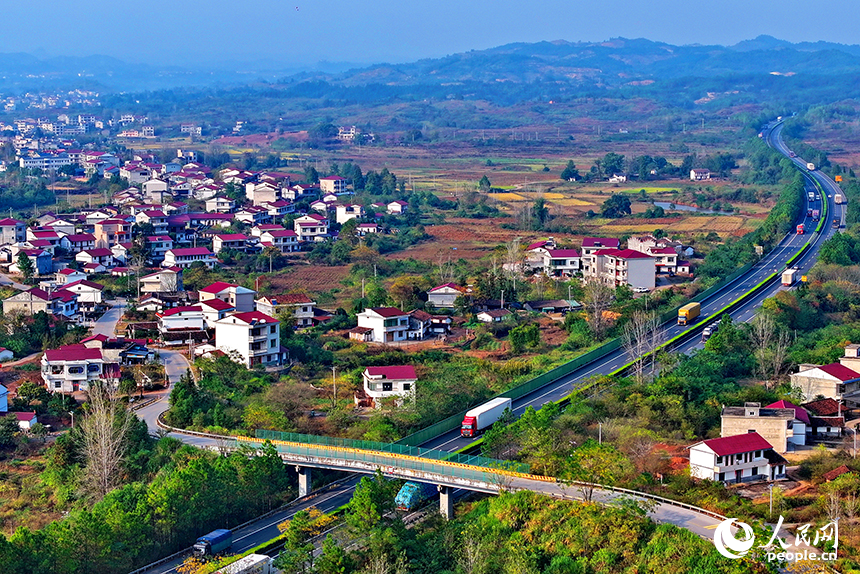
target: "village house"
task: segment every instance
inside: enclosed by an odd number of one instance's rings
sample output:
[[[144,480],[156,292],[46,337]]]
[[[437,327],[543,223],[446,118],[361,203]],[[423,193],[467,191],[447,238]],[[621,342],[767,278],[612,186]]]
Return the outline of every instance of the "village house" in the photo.
[[[280,228],[271,230],[263,231],[260,235],[260,245],[267,247],[271,246],[277,249],[283,253],[293,252],[299,250],[298,237],[295,231]]]
[[[95,249],[86,250],[76,254],[75,260],[83,265],[91,263],[98,263],[108,268],[115,265],[112,249],[102,248],[97,248]]]
[[[358,327],[371,328],[373,332],[370,342],[389,343],[407,340],[407,332],[409,328],[409,314],[392,307],[377,307],[375,308],[367,308],[361,313],[357,313]]]
[[[63,285],[63,289],[76,294],[79,309],[84,312],[93,312],[102,306],[103,302],[102,293],[105,287],[98,283],[84,279]]]
[[[12,218],[0,219],[0,244],[12,244],[26,241],[26,232],[27,228],[25,223]]]
[[[435,287],[427,291],[427,297],[428,303],[432,304],[434,308],[443,308],[454,309],[456,298],[463,294],[462,288],[453,283],[446,283]]]
[[[409,365],[391,366],[367,367],[362,375],[364,393],[372,399],[373,406],[379,408],[381,400],[390,399],[403,399],[414,400],[416,390],[415,386],[418,378],[414,367]]]
[[[842,436],[845,428],[845,410],[839,402],[831,398],[826,398],[802,404],[801,407],[809,413],[810,417],[810,421],[807,430],[810,440],[831,440]]]
[[[655,277],[655,261],[653,257],[645,253],[628,249],[599,249],[588,255],[583,255],[582,259],[584,276],[595,278],[613,287],[624,285],[629,285],[634,288],[642,288],[653,290],[656,284]]]
[[[203,313],[204,321],[206,328],[214,328],[214,323],[228,315],[234,313],[236,310],[234,306],[220,299],[215,298],[204,301],[198,303]]]
[[[99,222],[94,224],[94,230],[93,234],[96,240],[96,246],[100,248],[109,248],[114,245],[131,241],[131,224],[123,219],[111,218]]]
[[[352,219],[359,219],[365,216],[364,206],[355,204],[348,204],[344,205],[337,205],[335,210],[336,212],[336,220],[338,224],[343,224]]]
[[[201,263],[210,269],[214,268],[217,260],[214,255],[207,248],[190,248],[170,249],[165,254],[165,259],[161,266],[166,267],[179,267],[183,269],[188,268],[197,263]]]
[[[204,302],[213,299],[219,299],[226,302],[235,307],[236,311],[241,313],[255,311],[255,299],[256,292],[250,289],[235,284],[219,281],[200,289],[198,293],[200,302]]]
[[[747,433],[702,441],[689,447],[690,453],[690,477],[728,483],[735,483],[757,481],[772,481],[785,476],[787,461],[774,451],[770,443],[756,432]]]
[[[255,301],[257,310],[269,316],[276,317],[285,311],[291,315],[297,328],[309,327],[313,325],[315,301],[303,293],[290,293],[274,296],[265,296],[261,297]]]
[[[159,209],[157,210],[147,210],[140,213],[135,216],[135,220],[138,225],[147,224],[147,223],[152,225],[154,234],[159,235],[167,234],[168,226],[167,215]]]
[[[407,212],[408,208],[408,203],[404,201],[400,200],[397,200],[390,202],[386,205],[386,209],[388,214],[403,214]]]
[[[141,288],[141,293],[147,294],[150,293],[174,293],[183,290],[182,269],[177,267],[160,270],[144,276],[140,278]]]
[[[164,260],[166,252],[174,248],[174,240],[168,235],[160,235],[148,236],[145,240],[150,254],[149,259],[154,262],[160,262]]]
[[[59,285],[63,285],[67,283],[71,283],[77,281],[87,278],[87,274],[81,271],[69,268],[64,268],[56,273],[55,282]]]
[[[280,344],[279,320],[258,311],[235,313],[215,322],[215,336],[217,348],[229,354],[236,351],[243,362],[249,368],[259,365],[276,366],[283,364],[283,355]]]
[[[227,197],[216,196],[205,201],[205,207],[207,212],[226,213],[230,213],[235,210],[236,204],[234,200]]]
[[[800,392],[805,401],[810,401],[820,395],[825,398],[831,398],[837,401],[845,401],[852,404],[860,404],[860,374],[838,362],[819,366],[811,365],[800,365],[799,372],[790,375],[791,386]]]
[[[49,291],[34,287],[26,291],[17,293],[3,300],[3,313],[7,315],[18,312],[27,315],[34,315],[40,312],[71,318],[77,315],[79,311],[76,294],[63,288]]]
[[[248,242],[248,237],[239,233],[232,234],[218,234],[213,237],[213,251],[216,255],[225,249],[229,249],[243,252],[246,250]]]
[[[82,251],[88,250],[96,248],[96,240],[94,234],[85,233],[83,234],[77,234],[65,235],[60,239],[59,246],[67,252],[69,253],[76,254]]]
[[[756,432],[766,440],[779,453],[784,453],[790,450],[794,450],[794,445],[804,445],[806,437],[806,425],[809,421],[808,415],[801,408],[761,407],[760,403],[748,402],[742,407],[723,407],[721,415],[721,436],[725,437],[738,435],[750,432]]]
[[[329,222],[324,216],[317,214],[309,214],[297,218],[294,222],[294,230],[297,235],[299,242],[316,242],[325,241],[329,236]]]
[[[380,233],[379,225],[375,223],[359,223],[356,228],[356,234],[361,237],[365,236],[372,233]]]
[[[513,314],[508,309],[490,309],[478,312],[476,315],[476,319],[480,322],[488,323],[501,322]]]
[[[320,190],[324,193],[342,194],[347,192],[347,180],[343,177],[334,175],[334,176],[323,177],[319,179],[319,184]]]
[[[203,309],[198,305],[173,307],[172,308],[156,313],[159,333],[165,343],[185,343],[192,334],[202,332],[205,327]]]
[[[708,169],[699,168],[695,169],[692,169],[690,173],[690,180],[694,181],[698,181],[707,180],[711,179],[711,173]]]
[[[13,273],[22,273],[18,265],[18,259],[23,252],[27,258],[31,261],[34,271],[34,276],[41,276],[53,273],[53,263],[51,253],[43,249],[28,249],[24,248],[15,250],[13,263],[9,267],[9,271]]]
[[[42,377],[48,391],[52,393],[58,392],[68,394],[78,391],[86,391],[92,383],[103,382],[114,387],[118,384],[120,376],[119,364],[105,361],[101,349],[89,348],[81,344],[66,346],[46,351],[41,360],[41,369]]]

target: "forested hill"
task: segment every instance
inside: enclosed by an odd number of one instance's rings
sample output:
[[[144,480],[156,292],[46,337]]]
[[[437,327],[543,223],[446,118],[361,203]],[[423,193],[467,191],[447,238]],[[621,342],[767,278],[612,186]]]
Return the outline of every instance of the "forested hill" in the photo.
[[[823,42],[794,44],[766,36],[761,36],[731,47],[694,45],[678,46],[642,39],[619,38],[597,43],[573,43],[564,41],[510,44],[486,50],[461,53],[437,59],[428,59],[406,64],[381,64],[328,77],[328,81],[347,85],[376,84],[402,85],[419,84],[441,84],[462,82],[507,83],[555,82],[613,86],[652,80],[688,77],[718,77],[737,74],[788,75],[816,74],[823,75],[860,74],[860,46],[848,46]]]
[[[723,78],[727,76],[766,76],[775,75],[860,77],[860,46],[820,42],[795,44],[767,36],[761,36],[729,47],[695,45],[677,46],[645,39],[616,38],[602,42],[549,41],[534,43],[517,43],[402,64],[380,64],[344,71],[345,64],[322,64],[300,68],[268,59],[256,63],[224,64],[217,67],[186,64],[128,64],[117,59],[104,56],[40,58],[24,53],[0,53],[0,91],[46,86],[70,88],[86,87],[109,91],[135,91],[167,89],[183,86],[216,86],[244,84],[281,78],[290,83],[312,80],[343,86],[387,85],[391,87],[532,84],[536,83],[597,88],[630,85],[687,78]]]

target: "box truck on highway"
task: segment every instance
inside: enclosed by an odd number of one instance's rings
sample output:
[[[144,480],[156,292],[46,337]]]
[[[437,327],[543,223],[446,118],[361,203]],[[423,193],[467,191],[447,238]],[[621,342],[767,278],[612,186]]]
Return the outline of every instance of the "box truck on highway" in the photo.
[[[436,495],[438,490],[436,486],[431,484],[410,481],[405,483],[398,493],[395,498],[395,506],[397,510],[406,511],[413,511],[425,501]]]
[[[814,163],[807,163],[807,169],[811,171],[816,169]]]
[[[467,411],[461,425],[461,436],[466,437],[474,437],[480,431],[487,428],[499,419],[506,409],[511,408],[512,402],[511,398],[498,397],[484,404]]]
[[[697,302],[689,303],[681,307],[678,312],[678,319],[677,321],[678,325],[689,325],[700,315],[701,309],[701,304]]]
[[[815,197],[815,196],[814,192],[810,192],[812,191],[808,192],[807,197],[809,202],[813,202]]]
[[[804,233],[804,224],[800,224],[798,225],[797,226],[796,231],[798,235],[803,235]]]
[[[232,531],[225,529],[217,529],[197,539],[192,548],[193,554],[199,557],[209,556],[213,556],[224,551],[229,549],[232,545]]]
[[[811,216],[813,221],[818,221],[820,217],[820,211],[817,209],[813,209],[812,212]]]
[[[216,574],[272,574],[272,558],[268,556],[259,554],[250,554],[216,571]]]
[[[834,196],[834,200],[835,204],[839,205],[843,203],[843,198],[842,194],[838,193],[837,192]]]
[[[786,269],[782,274],[782,285],[787,286],[791,285],[795,282],[798,271],[799,270],[791,268],[793,269]]]

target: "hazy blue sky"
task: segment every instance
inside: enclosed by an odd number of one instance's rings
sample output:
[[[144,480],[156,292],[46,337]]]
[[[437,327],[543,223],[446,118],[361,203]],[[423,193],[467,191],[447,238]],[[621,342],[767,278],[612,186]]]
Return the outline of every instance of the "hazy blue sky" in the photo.
[[[211,0],[186,4],[175,0],[150,0],[146,2],[29,0],[4,7],[0,52],[38,52],[45,55],[112,55],[132,61],[174,62],[186,65],[198,61],[273,59],[283,65],[312,64],[321,60],[366,63],[386,61],[405,61],[491,47],[518,41],[532,42],[542,40],[597,41],[612,37],[645,38],[677,44],[703,43],[729,45],[764,33],[793,42],[823,40],[852,44],[860,42],[857,25],[860,16],[860,3],[855,0],[832,0],[825,5],[796,0],[727,0],[712,2],[693,2],[689,0],[590,0],[502,1],[480,0],[377,0],[364,3],[346,0]]]

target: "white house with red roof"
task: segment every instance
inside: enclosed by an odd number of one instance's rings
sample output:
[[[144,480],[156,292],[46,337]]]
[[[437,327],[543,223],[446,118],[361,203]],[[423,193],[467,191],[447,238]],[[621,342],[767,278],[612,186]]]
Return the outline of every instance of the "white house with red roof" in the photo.
[[[277,319],[258,311],[235,313],[215,322],[215,331],[216,347],[228,354],[236,352],[246,366],[253,367],[258,365],[275,366],[281,365],[283,361],[283,355],[280,345],[280,323]]]
[[[279,220],[286,215],[295,212],[295,205],[289,201],[284,199],[280,199],[275,201],[265,201],[261,203],[261,207],[268,210],[269,215],[273,217],[275,220]]]
[[[12,218],[0,219],[0,244],[11,244],[26,241],[27,237],[27,228],[25,223]]]
[[[115,387],[118,383],[120,375],[119,363],[105,361],[101,349],[87,347],[81,344],[77,344],[46,351],[41,360],[41,371],[43,380],[49,392],[71,393],[77,391],[86,391],[93,382],[102,381]]]
[[[402,214],[407,212],[408,208],[408,202],[401,200],[397,200],[390,202],[386,205],[386,209],[388,214]]]
[[[240,233],[236,233],[232,234],[218,234],[213,237],[213,252],[217,254],[226,249],[230,249],[243,252],[246,250],[248,243],[248,237]]]
[[[374,233],[379,233],[380,231],[379,225],[375,223],[361,223],[356,226],[356,234],[361,237]]]
[[[436,308],[449,308],[453,309],[455,305],[455,300],[464,293],[464,289],[453,283],[447,283],[437,286],[427,291],[428,303],[430,303]]]
[[[230,213],[234,211],[237,203],[232,198],[220,196],[216,196],[205,200],[205,208],[207,212],[226,213]]]
[[[655,261],[653,257],[645,253],[628,249],[595,249],[591,254],[582,256],[583,276],[595,278],[613,287],[617,287],[621,285],[629,285],[634,288],[654,289],[656,283],[655,278]]]
[[[690,455],[690,473],[691,477],[727,483],[737,483],[763,480],[772,481],[785,476],[786,460],[776,453],[770,443],[756,432],[747,433],[702,441],[689,447]]]
[[[200,302],[199,303],[203,313],[204,321],[206,328],[214,328],[215,322],[236,311],[235,307],[229,303],[216,298]]]
[[[69,268],[65,268],[57,272],[55,282],[60,285],[76,281],[87,278],[87,274],[81,271]]]
[[[149,251],[149,257],[151,261],[156,262],[163,261],[167,251],[174,248],[174,241],[170,236],[166,234],[156,235],[146,237],[145,241]]]
[[[279,224],[274,223],[262,224],[251,227],[251,235],[255,237],[260,237],[266,231],[279,230],[283,230],[286,228],[284,226]]]
[[[210,269],[214,268],[217,261],[214,254],[206,248],[199,247],[197,248],[176,248],[168,250],[165,254],[165,259],[162,263],[162,267],[178,267],[183,269],[188,268],[197,263],[201,263]]]
[[[364,393],[373,400],[373,405],[378,408],[381,400],[394,398],[414,400],[415,394],[415,386],[418,378],[414,367],[410,365],[390,366],[367,367],[362,375]]]
[[[85,250],[75,255],[75,260],[84,265],[91,263],[98,263],[108,268],[115,265],[112,249],[104,248],[96,248],[94,249]]]
[[[556,249],[540,248],[536,251],[542,255],[542,266],[543,272],[549,276],[556,277],[569,277],[579,272],[581,265],[581,259],[580,252],[575,249]]]
[[[409,327],[409,314],[393,307],[377,307],[375,308],[367,308],[361,313],[357,313],[358,327],[373,329],[372,342],[389,343],[407,340]]]
[[[96,240],[94,234],[85,233],[81,234],[72,234],[61,237],[59,244],[60,247],[70,253],[76,254],[82,251],[88,250],[96,248]]]
[[[101,247],[108,248],[117,244],[131,241],[131,225],[128,221],[118,218],[110,218],[94,224],[94,233],[97,247]]]
[[[234,217],[237,220],[252,226],[272,222],[272,217],[266,208],[259,206],[247,206],[235,212]]]
[[[102,305],[103,301],[102,294],[105,286],[89,280],[84,279],[63,285],[63,289],[76,294],[78,302],[79,308],[84,311],[93,311]]]
[[[323,193],[329,193],[342,194],[347,192],[347,179],[340,176],[335,175],[319,178],[319,184],[320,188]]]
[[[299,328],[312,326],[314,317],[314,307],[317,303],[304,293],[288,293],[279,295],[265,296],[259,298],[255,301],[256,309],[270,316],[276,317],[280,312],[285,311],[291,313],[297,327]]]
[[[343,224],[352,219],[359,219],[365,217],[365,211],[363,205],[353,204],[347,204],[343,205],[337,205],[335,209],[335,215],[337,223]]]
[[[819,395],[823,397],[854,404],[860,403],[860,374],[840,363],[833,363],[825,365],[800,365],[800,371],[790,375],[791,385],[799,391],[805,401],[810,401]]]
[[[255,291],[238,285],[219,281],[202,288],[198,292],[199,301],[202,302],[214,299],[219,299],[228,303],[235,307],[237,312],[249,312],[255,310],[255,304],[254,299],[256,295]]]
[[[137,214],[134,219],[138,225],[149,223],[153,226],[155,234],[160,235],[167,233],[168,227],[167,215],[160,209],[156,209],[154,210],[147,210]]]
[[[177,267],[172,268],[166,268],[141,277],[141,293],[173,293],[183,290],[183,286],[182,269]]]
[[[582,256],[590,255],[601,249],[619,249],[620,245],[620,240],[616,238],[609,238],[587,237],[582,240]]]
[[[39,312],[44,312],[58,316],[73,317],[78,314],[77,294],[62,288],[50,291],[34,287],[26,291],[17,293],[3,300],[3,313],[8,314],[18,312],[28,315],[34,315]]]
[[[299,247],[298,240],[298,236],[296,232],[292,230],[282,229],[269,230],[262,232],[260,236],[260,244],[265,247],[270,246],[279,250],[283,253],[287,253],[297,251]]]
[[[156,313],[159,331],[163,336],[168,333],[195,331],[202,331],[205,327],[203,311],[201,305],[175,307]]]
[[[329,222],[327,218],[319,214],[309,214],[297,218],[294,222],[294,230],[298,237],[298,242],[306,242],[325,241],[329,236]]]

